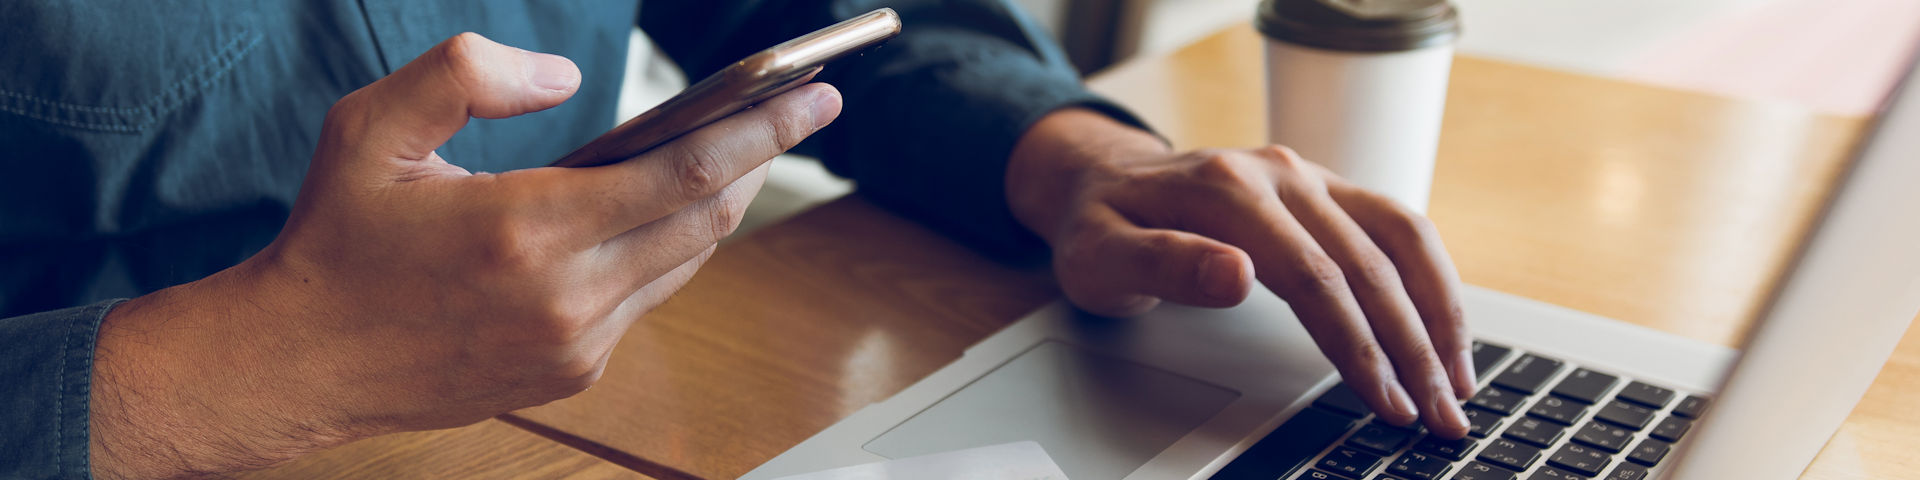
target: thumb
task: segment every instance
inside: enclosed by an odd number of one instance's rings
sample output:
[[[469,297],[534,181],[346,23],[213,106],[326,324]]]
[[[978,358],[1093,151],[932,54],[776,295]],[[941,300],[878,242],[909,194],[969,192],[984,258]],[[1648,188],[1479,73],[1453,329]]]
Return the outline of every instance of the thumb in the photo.
[[[424,159],[465,125],[470,117],[505,118],[555,107],[575,93],[580,81],[580,72],[570,60],[556,55],[531,52],[503,45],[471,32],[449,38],[389,75],[341,99],[328,114],[325,128],[363,154],[383,158]]]
[[[1065,248],[1056,248],[1055,273],[1065,294],[1076,306],[1097,314],[1113,316],[1130,316],[1142,313],[1158,304],[1161,299],[1197,306],[1218,308],[1236,305],[1245,299],[1253,283],[1251,262],[1242,250],[1210,238],[1185,231],[1136,227],[1107,212],[1089,213],[1090,224],[1065,239]]]

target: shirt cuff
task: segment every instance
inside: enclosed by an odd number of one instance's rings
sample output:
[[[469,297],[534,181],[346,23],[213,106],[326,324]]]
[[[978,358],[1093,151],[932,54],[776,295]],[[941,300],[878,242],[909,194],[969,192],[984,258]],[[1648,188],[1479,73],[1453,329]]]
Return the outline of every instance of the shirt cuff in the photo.
[[[97,333],[104,316],[124,298],[84,306],[0,319],[0,397],[0,453],[0,478],[90,478],[89,449],[89,410],[91,378]]]

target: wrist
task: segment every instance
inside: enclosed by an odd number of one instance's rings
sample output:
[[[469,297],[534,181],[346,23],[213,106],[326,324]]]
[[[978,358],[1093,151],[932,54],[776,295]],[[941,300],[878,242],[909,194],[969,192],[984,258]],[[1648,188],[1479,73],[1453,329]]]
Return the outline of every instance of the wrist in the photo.
[[[352,440],[349,431],[314,408],[289,400],[282,389],[293,374],[281,368],[299,362],[292,346],[258,344],[261,329],[274,328],[287,318],[267,290],[278,283],[251,260],[202,280],[162,290],[120,304],[103,319],[96,345],[89,409],[90,463],[97,478],[169,478],[262,468]]]
[[[1051,242],[1051,231],[1069,211],[1074,198],[1086,183],[1106,178],[1119,178],[1118,170],[1131,159],[1157,158],[1172,154],[1170,146],[1151,133],[1118,121],[1109,116],[1086,108],[1069,107],[1045,115],[1022,135],[1010,156],[1005,181],[1007,202],[1014,215],[1024,226]]]

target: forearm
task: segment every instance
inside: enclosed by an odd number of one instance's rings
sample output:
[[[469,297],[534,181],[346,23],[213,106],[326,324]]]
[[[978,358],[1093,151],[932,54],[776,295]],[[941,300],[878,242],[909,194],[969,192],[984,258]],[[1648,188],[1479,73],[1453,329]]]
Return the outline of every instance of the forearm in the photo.
[[[265,467],[351,440],[342,423],[309,404],[288,401],[290,396],[316,393],[282,391],[289,383],[263,375],[262,366],[274,361],[281,371],[304,362],[289,345],[264,345],[257,329],[284,328],[286,296],[273,292],[285,282],[265,274],[251,261],[201,280],[156,292],[122,303],[103,319],[96,347],[88,421],[91,470],[97,478],[189,478]]]

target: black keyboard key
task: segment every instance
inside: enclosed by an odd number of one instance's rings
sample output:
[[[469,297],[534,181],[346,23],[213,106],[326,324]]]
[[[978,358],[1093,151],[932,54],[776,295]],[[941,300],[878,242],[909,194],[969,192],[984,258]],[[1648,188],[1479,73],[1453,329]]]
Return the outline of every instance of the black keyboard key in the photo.
[[[1561,370],[1563,363],[1559,360],[1529,354],[1523,356],[1507,367],[1505,371],[1494,379],[1494,384],[1531,394],[1538,393],[1546,381]]]
[[[1489,386],[1482,389],[1467,402],[1471,405],[1481,407],[1508,417],[1519,410],[1525,399],[1525,395],[1494,386]]]
[[[1476,446],[1477,442],[1469,437],[1457,440],[1449,440],[1429,435],[1414,446],[1414,450],[1432,454],[1452,460],[1457,461],[1465,459],[1471,450]]]
[[[1370,410],[1356,393],[1344,384],[1338,384],[1315,400],[1313,405],[1338,413],[1357,418],[1363,417],[1371,413]]]
[[[1477,461],[1466,463],[1451,480],[1517,480],[1517,473],[1500,467]]]
[[[1666,442],[1655,439],[1643,439],[1627,455],[1627,460],[1649,467],[1657,465],[1671,450],[1671,445]]]
[[[1218,480],[1238,480],[1247,479],[1270,480],[1288,475],[1310,460],[1328,445],[1336,441],[1352,427],[1353,420],[1318,408],[1306,408],[1293,416],[1210,478]]]
[[[1504,433],[1504,437],[1521,441],[1542,448],[1550,446],[1564,434],[1565,427],[1534,418],[1524,418],[1514,422]]]
[[[1315,467],[1335,474],[1353,478],[1362,478],[1379,465],[1382,457],[1361,450],[1345,447],[1337,447],[1322,458]]]
[[[1674,408],[1672,414],[1691,419],[1696,419],[1705,413],[1709,406],[1710,401],[1706,398],[1695,395],[1684,398]]]
[[[1549,420],[1562,425],[1572,425],[1585,416],[1586,406],[1575,401],[1552,396],[1548,396],[1535,403],[1533,407],[1528,411],[1529,415]]]
[[[1419,452],[1408,452],[1387,468],[1387,472],[1392,474],[1398,478],[1409,480],[1437,480],[1451,468],[1451,461]]]
[[[1585,477],[1597,476],[1611,461],[1611,456],[1604,452],[1580,445],[1568,444],[1560,448],[1549,458],[1548,462],[1555,466],[1578,473]]]
[[[1540,457],[1541,451],[1537,448],[1525,445],[1506,439],[1495,439],[1488,444],[1479,455],[1477,459],[1517,471],[1525,471]]]
[[[1657,424],[1650,433],[1650,436],[1668,442],[1677,442],[1690,430],[1692,422],[1684,418],[1673,416],[1669,416]]]
[[[1492,369],[1511,354],[1512,350],[1507,347],[1475,341],[1472,346],[1472,358],[1476,372],[1477,378],[1487,378],[1491,373]]]
[[[1644,467],[1630,463],[1622,462],[1603,480],[1645,480],[1648,476],[1648,470]]]
[[[1575,473],[1551,467],[1542,467],[1527,478],[1530,480],[1585,480],[1588,478]]]
[[[1612,453],[1618,453],[1624,450],[1633,438],[1633,431],[1620,427],[1610,425],[1600,422],[1592,422],[1584,425],[1574,433],[1573,441],[1594,447]]]
[[[1389,427],[1385,424],[1376,422],[1363,426],[1346,440],[1346,444],[1381,455],[1391,455],[1410,442],[1414,433],[1407,430]]]
[[[1463,409],[1465,415],[1469,422],[1469,436],[1476,438],[1486,438],[1494,430],[1498,429],[1503,422],[1502,417],[1488,411],[1474,408]]]
[[[1621,401],[1613,401],[1602,407],[1596,415],[1597,419],[1629,428],[1635,431],[1643,430],[1653,417],[1653,411],[1645,407]]]
[[[1616,396],[1620,399],[1626,400],[1656,409],[1664,408],[1672,399],[1675,393],[1668,389],[1636,381],[1630,383]]]
[[[1345,480],[1333,474],[1318,470],[1309,469],[1298,478],[1301,480]]]
[[[1581,368],[1574,371],[1560,381],[1551,392],[1555,395],[1578,401],[1585,404],[1594,404],[1610,390],[1617,383],[1618,377]]]

